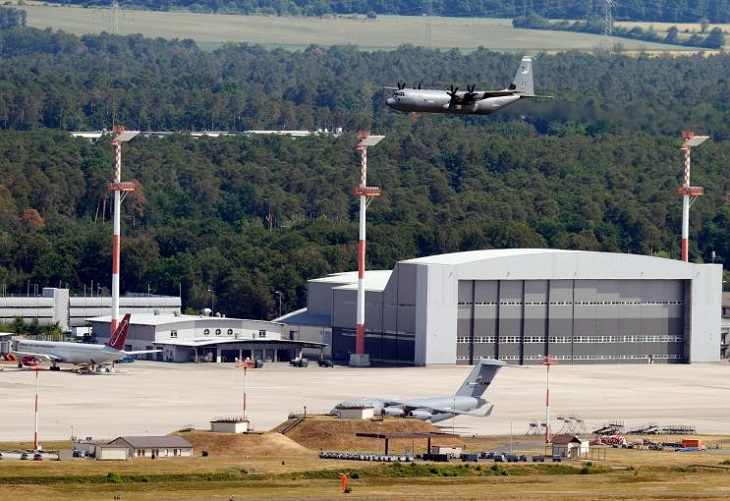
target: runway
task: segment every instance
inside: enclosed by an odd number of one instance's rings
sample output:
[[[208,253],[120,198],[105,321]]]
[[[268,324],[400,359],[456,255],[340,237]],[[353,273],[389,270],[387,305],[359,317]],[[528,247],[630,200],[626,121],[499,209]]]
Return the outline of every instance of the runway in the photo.
[[[120,373],[109,375],[81,376],[68,371],[56,372],[41,370],[38,376],[38,431],[41,442],[75,437],[109,439],[124,435],[162,435],[187,426],[207,430],[211,419],[243,415],[244,372],[233,364],[179,364],[139,361],[119,367]],[[551,429],[556,433],[569,424],[557,417],[574,417],[569,426],[581,425],[587,433],[611,421],[621,421],[630,429],[648,424],[693,426],[701,434],[730,434],[730,364],[687,365],[552,365],[549,376]],[[472,368],[465,366],[382,368],[318,367],[296,368],[284,363],[268,363],[261,369],[248,369],[246,376],[247,415],[254,430],[265,431],[284,421],[291,413],[326,413],[340,401],[355,398],[384,396],[406,398],[453,394]],[[525,434],[533,423],[546,421],[546,369],[539,366],[528,368],[503,367],[484,396],[496,405],[489,418],[464,416],[438,423],[444,430],[464,434]],[[0,425],[0,441],[33,441],[36,378],[33,370],[19,370],[7,364],[0,373],[0,394],[3,398]]]

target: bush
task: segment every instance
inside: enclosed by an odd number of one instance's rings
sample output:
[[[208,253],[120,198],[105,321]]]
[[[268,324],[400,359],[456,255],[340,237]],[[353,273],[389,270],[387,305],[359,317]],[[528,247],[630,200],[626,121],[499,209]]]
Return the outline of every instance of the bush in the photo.
[[[120,475],[118,473],[114,472],[109,472],[106,477],[106,481],[109,483],[122,483],[122,479]]]

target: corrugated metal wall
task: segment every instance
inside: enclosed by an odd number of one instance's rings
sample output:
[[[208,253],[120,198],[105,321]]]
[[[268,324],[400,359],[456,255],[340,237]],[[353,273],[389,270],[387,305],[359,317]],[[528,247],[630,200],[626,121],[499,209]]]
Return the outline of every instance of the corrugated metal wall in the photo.
[[[549,355],[560,361],[575,363],[615,363],[684,362],[685,301],[684,282],[679,280],[466,280],[459,283],[457,341],[457,363],[471,364],[481,357],[498,358],[512,363],[523,364],[539,363],[544,355]]]

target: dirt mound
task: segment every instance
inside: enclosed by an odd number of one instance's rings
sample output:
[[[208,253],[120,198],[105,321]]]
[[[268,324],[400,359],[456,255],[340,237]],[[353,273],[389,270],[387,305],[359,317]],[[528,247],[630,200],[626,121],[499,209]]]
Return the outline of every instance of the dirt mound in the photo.
[[[328,416],[308,417],[292,427],[294,419],[287,421],[276,427],[273,431],[283,431],[289,428],[285,433],[287,437],[303,446],[316,451],[322,450],[351,451],[382,453],[385,447],[385,440],[355,436],[359,433],[431,432],[438,433],[443,433],[440,429],[428,423],[413,419],[388,419],[372,421],[368,420],[341,419]],[[392,453],[410,452],[421,453],[425,452],[427,447],[427,439],[423,438],[389,439],[389,448]],[[463,442],[459,437],[431,438],[431,445],[464,446]]]
[[[192,444],[196,455],[206,451],[215,456],[228,455],[253,456],[281,455],[283,453],[288,456],[303,455],[311,455],[312,451],[281,434],[273,431],[261,433],[246,433],[240,434],[218,433],[207,431],[176,432],[176,435],[182,436]]]

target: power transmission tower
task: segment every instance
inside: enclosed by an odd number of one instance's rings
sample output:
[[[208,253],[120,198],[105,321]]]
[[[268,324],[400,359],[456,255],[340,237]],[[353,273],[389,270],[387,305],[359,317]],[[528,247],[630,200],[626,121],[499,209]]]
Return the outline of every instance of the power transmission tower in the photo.
[[[110,30],[112,34],[119,35],[119,20],[120,8],[118,0],[113,0],[110,9]]]
[[[612,9],[615,5],[615,0],[604,0],[604,41],[605,49],[608,54],[612,53],[614,48],[612,37],[612,30],[613,22]]]

